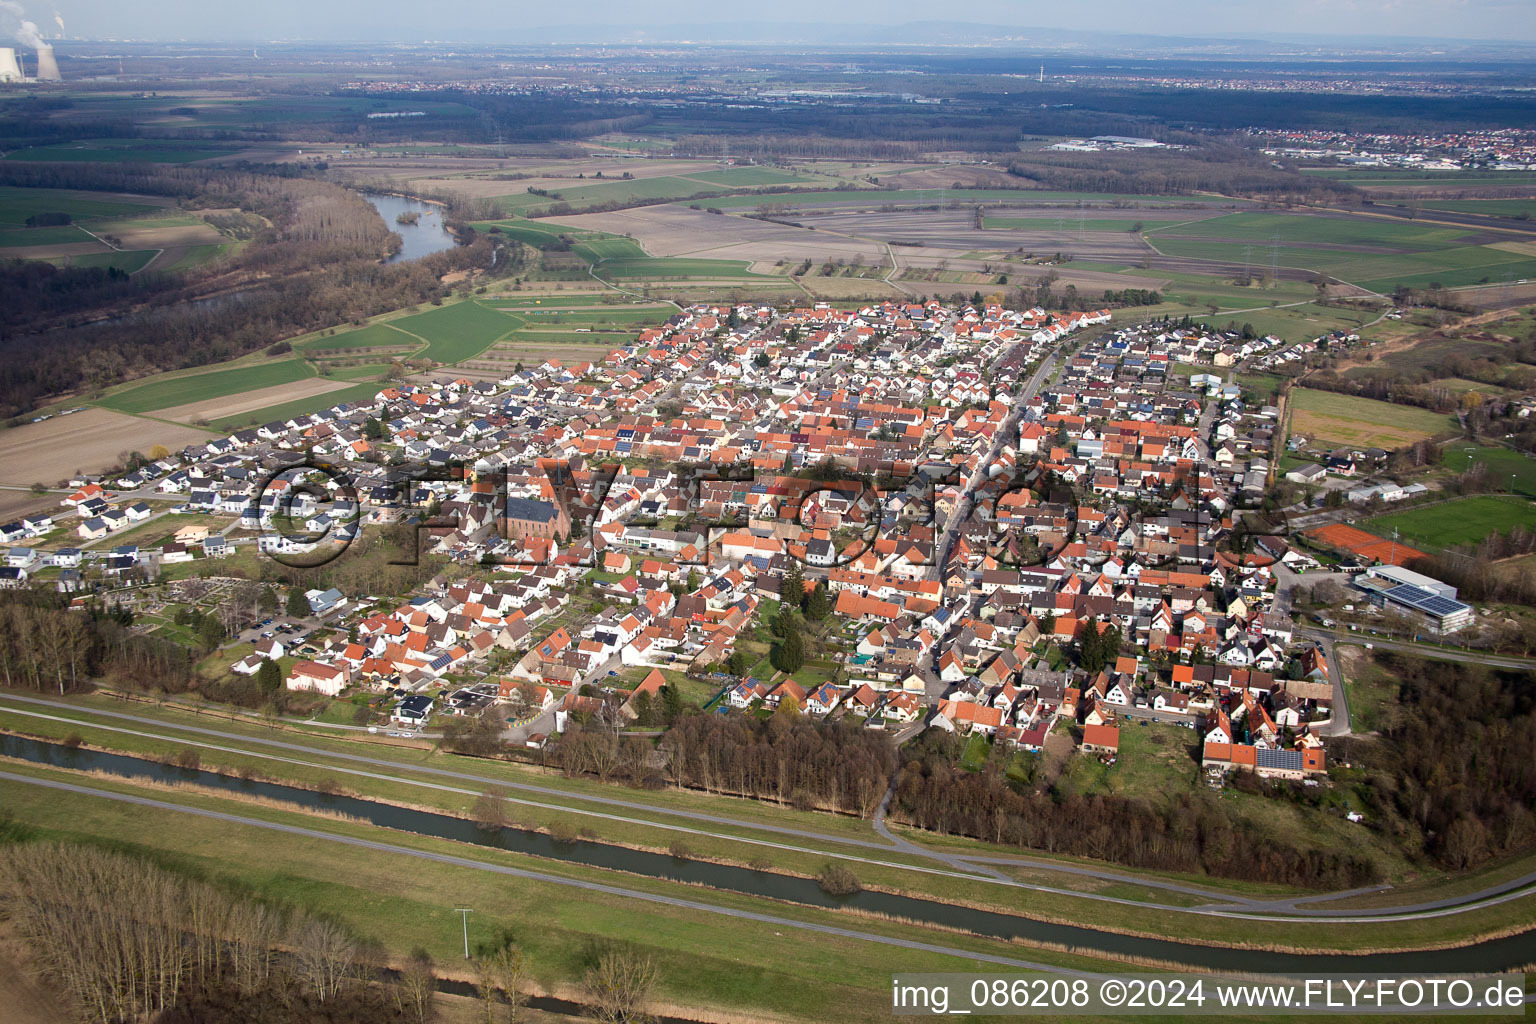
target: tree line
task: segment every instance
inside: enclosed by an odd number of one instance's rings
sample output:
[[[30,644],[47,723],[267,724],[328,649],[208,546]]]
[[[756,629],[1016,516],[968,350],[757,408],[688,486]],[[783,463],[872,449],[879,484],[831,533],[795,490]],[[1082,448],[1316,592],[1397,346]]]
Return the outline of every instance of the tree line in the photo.
[[[191,651],[170,641],[134,633],[127,628],[132,616],[97,606],[72,610],[61,604],[58,596],[42,591],[15,591],[0,595],[0,675],[9,687],[64,694],[89,686],[97,680],[140,687],[148,680],[168,689],[183,689],[192,679]]]
[[[1204,792],[1178,792],[1160,805],[1129,797],[1017,791],[1004,776],[1000,759],[991,759],[979,774],[958,768],[960,739],[931,729],[903,748],[904,759],[891,812],[894,820],[943,834],[956,834],[1058,854],[1089,857],[1154,870],[1188,872],[1311,888],[1345,888],[1369,884],[1380,878],[1380,868],[1365,854],[1298,846],[1245,821],[1234,820],[1228,809]]]

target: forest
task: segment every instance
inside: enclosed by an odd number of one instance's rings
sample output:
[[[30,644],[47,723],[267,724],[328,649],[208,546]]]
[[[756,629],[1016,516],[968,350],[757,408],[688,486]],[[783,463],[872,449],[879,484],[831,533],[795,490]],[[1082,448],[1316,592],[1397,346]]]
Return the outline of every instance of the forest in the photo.
[[[1375,662],[1400,681],[1397,706],[1382,740],[1355,739],[1339,750],[1341,755],[1364,765],[1369,775],[1365,791],[1395,834],[1409,845],[1421,844],[1436,863],[1454,870],[1470,869],[1494,857],[1524,851],[1536,843],[1536,765],[1530,754],[1536,747],[1536,693],[1531,690],[1529,674],[1467,663],[1430,661],[1385,651],[1376,651]]]
[[[63,694],[103,681],[141,688],[148,679],[169,693],[184,689],[192,679],[191,651],[172,642],[134,633],[126,627],[131,618],[119,611],[92,606],[83,610],[71,610],[62,605],[60,596],[46,591],[9,591],[0,596],[0,672],[7,686]]]
[[[276,226],[257,233],[232,267],[219,270],[221,287],[239,285],[233,292],[194,302],[185,301],[212,282],[144,275],[129,279],[23,261],[0,262],[0,297],[9,311],[0,328],[0,416],[16,416],[52,395],[104,387],[144,375],[235,358],[292,336],[444,297],[448,290],[439,277],[457,269],[491,269],[496,240],[463,232],[464,245],[411,262],[385,264],[380,261],[399,241],[370,205],[353,191],[286,170],[193,168],[140,165],[2,163],[0,185],[75,188],[175,196],[188,210],[240,208],[264,217]],[[513,273],[520,263],[506,254],[495,262],[496,273]],[[126,301],[131,311],[106,318]]]

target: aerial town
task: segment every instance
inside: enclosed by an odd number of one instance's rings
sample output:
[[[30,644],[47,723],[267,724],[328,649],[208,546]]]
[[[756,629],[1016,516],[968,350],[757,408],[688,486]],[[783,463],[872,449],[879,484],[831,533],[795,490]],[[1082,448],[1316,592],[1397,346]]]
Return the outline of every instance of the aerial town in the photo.
[[[1289,584],[1321,564],[1279,535],[1233,543],[1273,482],[1278,409],[1220,376],[1221,367],[1273,359],[1281,343],[1176,327],[1112,328],[1108,311],[1069,314],[933,301],[841,309],[691,306],[595,363],[544,362],[491,382],[459,378],[384,388],[374,398],[239,431],[106,480],[82,482],[57,514],[4,526],[11,541],[73,525],[80,541],[98,541],[151,515],[141,495],[180,500],[167,514],[199,517],[170,544],[10,549],[7,571],[14,586],[41,567],[58,567],[57,588],[83,596],[105,577],[150,583],[251,547],[275,559],[356,558],[347,545],[375,524],[408,523],[413,557],[445,556],[451,565],[397,601],[325,587],[289,597],[287,622],[240,622],[239,642],[224,648],[231,672],[254,677],[266,661],[281,665],[287,690],[370,693],[389,729],[422,729],[434,718],[499,714],[514,741],[535,749],[608,701],[633,719],[637,698],[656,696],[673,673],[711,680],[720,713],[796,708],[812,716],[848,716],[904,736],[925,728],[980,735],[1032,753],[1065,742],[1088,756],[1115,759],[1121,730],[1151,720],[1200,730],[1212,780],[1233,769],[1293,780],[1322,774],[1340,696],[1326,641],[1298,634],[1288,606]],[[1450,634],[1472,618],[1452,588],[1388,562],[1353,579],[1363,597]],[[806,607],[819,655],[794,664],[749,653],[743,641],[784,613]],[[1286,477],[1313,483],[1328,471],[1311,463]]]

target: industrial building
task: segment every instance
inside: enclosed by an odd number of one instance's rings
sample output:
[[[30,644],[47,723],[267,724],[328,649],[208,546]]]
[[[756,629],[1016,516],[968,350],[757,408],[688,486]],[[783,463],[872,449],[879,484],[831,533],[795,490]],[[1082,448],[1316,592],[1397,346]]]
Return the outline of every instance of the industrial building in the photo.
[[[1365,592],[1372,605],[1393,610],[1423,624],[1433,632],[1443,634],[1459,631],[1472,623],[1473,611],[1470,606],[1456,599],[1456,588],[1435,579],[1395,565],[1374,566],[1354,579],[1354,585]]]

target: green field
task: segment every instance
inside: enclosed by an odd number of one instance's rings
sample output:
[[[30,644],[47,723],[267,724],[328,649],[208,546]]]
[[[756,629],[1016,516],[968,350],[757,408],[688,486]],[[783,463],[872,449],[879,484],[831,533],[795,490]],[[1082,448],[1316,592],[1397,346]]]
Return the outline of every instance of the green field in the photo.
[[[1460,474],[1474,463],[1488,466],[1489,486],[1497,490],[1508,490],[1512,485],[1514,493],[1536,499],[1536,459],[1505,447],[1483,447],[1455,441],[1442,447],[1442,461],[1447,468]]]
[[[215,429],[228,431],[283,419],[328,408],[342,403],[371,401],[382,386],[370,381],[245,413],[221,419],[211,423]]]
[[[726,187],[755,187],[772,185],[806,183],[814,180],[776,169],[763,167],[735,167],[695,173],[689,172],[686,177]]]
[[[762,278],[766,275],[757,275],[750,272],[746,261],[716,260],[685,258],[609,259],[594,268],[601,277],[613,278],[695,278],[708,280],[726,278]]]
[[[401,348],[414,349],[421,346],[423,340],[395,329],[386,323],[373,323],[358,329],[330,335],[317,336],[300,343],[297,347],[305,351],[320,350],[341,350],[359,348]]]
[[[188,163],[228,154],[230,150],[196,146],[190,143],[168,140],[122,139],[97,139],[18,149],[8,153],[5,159],[25,161],[68,162],[119,162]]]
[[[389,322],[392,328],[417,336],[429,344],[424,356],[443,363],[454,363],[477,355],[496,341],[522,325],[522,319],[510,313],[505,313],[473,301],[463,301]]]
[[[1392,449],[1448,432],[1457,427],[1455,417],[1415,407],[1399,405],[1337,393],[1296,387],[1291,393],[1291,433],[1305,436],[1315,444]]]
[[[131,273],[141,270],[158,254],[158,250],[129,250],[100,252],[71,256],[55,256],[46,258],[46,262],[59,266],[116,268]]]
[[[642,247],[634,239],[623,237],[601,237],[580,241],[572,250],[589,261],[594,263],[607,260],[644,259],[649,258]]]
[[[292,382],[314,376],[314,371],[302,360],[290,358],[276,361],[169,378],[138,385],[108,395],[99,400],[98,404],[117,411],[136,414],[221,397]],[[329,400],[322,405],[335,404]]]
[[[1458,244],[1471,230],[1377,218],[1351,217],[1261,212],[1244,212],[1164,227],[1150,227],[1145,233],[1166,237],[1175,236],[1208,239],[1232,239],[1264,246],[1277,237],[1281,244],[1316,243],[1385,246],[1413,249],[1448,247]]]
[[[0,248],[5,248],[82,243],[99,244],[80,228],[67,226],[57,226],[0,230]]]
[[[109,194],[63,189],[53,189],[0,186],[0,224],[22,226],[31,215],[46,212],[61,212],[70,214],[76,221],[117,216],[128,216],[160,208],[156,205],[106,198]]]
[[[1467,213],[1493,217],[1536,217],[1536,199],[1431,200],[1423,200],[1419,205],[1425,210]]]
[[[1446,503],[1373,517],[1360,525],[1381,536],[1392,536],[1395,529],[1401,540],[1421,547],[1436,548],[1474,544],[1496,533],[1504,533],[1518,525],[1528,529],[1536,527],[1536,503],[1516,497],[1483,495],[1465,498]]]

